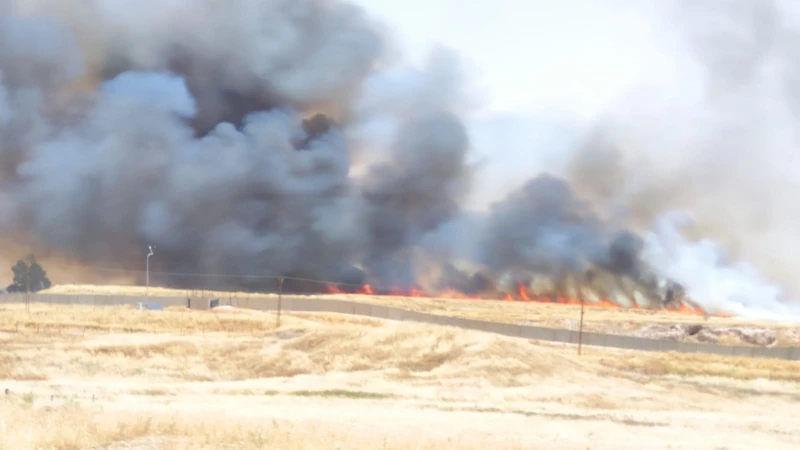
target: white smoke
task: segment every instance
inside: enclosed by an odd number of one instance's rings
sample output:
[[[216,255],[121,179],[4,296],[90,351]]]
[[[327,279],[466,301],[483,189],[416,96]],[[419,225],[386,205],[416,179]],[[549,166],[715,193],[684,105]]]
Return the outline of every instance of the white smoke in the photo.
[[[800,266],[791,243],[800,223],[793,204],[800,189],[800,177],[794,167],[800,106],[791,70],[799,61],[789,42],[799,29],[797,11],[778,1],[703,1],[680,2],[660,10],[660,17],[642,17],[661,30],[663,53],[671,55],[675,68],[673,75],[649,86],[645,82],[616,104],[578,155],[576,178],[643,230],[652,222],[658,223],[648,239],[651,263],[666,275],[686,285],[692,298],[706,307],[744,315],[800,318],[796,305],[800,290],[795,272]],[[692,221],[677,220],[665,210],[692,217]],[[593,164],[587,154],[601,155]]]
[[[785,297],[779,286],[768,280],[749,262],[726,259],[724,250],[719,243],[708,240],[688,241],[681,233],[682,228],[690,224],[691,220],[686,214],[676,213],[668,213],[659,218],[653,230],[645,234],[645,259],[663,275],[682,283],[688,295],[705,307],[707,311],[714,313],[726,313],[746,317],[780,320],[800,320],[800,305],[784,303]]]
[[[600,115],[575,126],[569,138],[580,142],[571,148],[528,140],[524,142],[532,156],[502,162],[507,175],[492,184],[522,184],[516,165],[565,176],[580,197],[591,201],[601,215],[626,224],[648,238],[648,261],[661,274],[687,285],[693,300],[711,309],[747,315],[788,317],[800,299],[800,284],[795,274],[800,267],[792,244],[800,224],[794,205],[800,182],[795,165],[800,106],[795,73],[800,61],[792,43],[800,32],[800,11],[792,1],[704,0],[652,3],[647,7],[623,1],[594,6],[610,13],[615,10],[640,27],[622,27],[603,13],[596,16],[607,26],[559,25],[558,35],[568,40],[581,35],[580,48],[570,55],[582,61],[590,55],[604,55],[600,66],[564,75],[565,83],[547,77],[551,90],[564,93],[575,83],[600,90],[599,97],[611,98]],[[631,68],[616,78],[628,78],[628,87],[615,97],[602,89],[607,80],[595,80],[609,68]],[[534,59],[562,48],[552,32],[553,41],[526,46],[525,54]],[[559,110],[581,114],[582,101],[565,96]],[[694,218],[678,227],[670,218],[673,212]],[[627,39],[616,38],[614,52],[603,46],[617,32]],[[542,121],[529,123],[532,130],[541,126]],[[530,163],[550,160],[540,168]]]

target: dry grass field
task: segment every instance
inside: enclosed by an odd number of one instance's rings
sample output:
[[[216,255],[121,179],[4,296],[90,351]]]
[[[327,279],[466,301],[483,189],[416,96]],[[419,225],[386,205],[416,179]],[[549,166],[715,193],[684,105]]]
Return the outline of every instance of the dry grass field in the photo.
[[[598,332],[664,339],[675,339],[690,342],[716,343],[726,345],[800,345],[800,327],[794,322],[781,323],[734,317],[702,316],[659,310],[640,310],[617,308],[588,307],[585,311],[584,330]],[[489,300],[423,298],[417,297],[372,296],[353,294],[325,294],[320,297],[349,300],[380,305],[392,306],[427,313],[471,319],[576,330],[579,326],[580,306],[546,303],[530,303]],[[43,293],[63,294],[144,296],[146,288],[137,286],[57,285]],[[223,300],[230,298],[269,298],[272,294],[261,294],[179,290],[151,287],[150,296],[168,296],[217,297]],[[703,325],[703,331],[696,335],[688,335],[685,330],[691,325]]]
[[[0,449],[325,449],[753,449],[794,449],[800,447],[800,424],[795,418],[800,397],[800,362],[729,358],[710,355],[641,353],[588,347],[579,358],[573,346],[541,343],[473,331],[331,314],[285,313],[279,330],[272,313],[224,308],[208,311],[139,311],[126,307],[32,305],[28,314],[22,305],[0,304]]]

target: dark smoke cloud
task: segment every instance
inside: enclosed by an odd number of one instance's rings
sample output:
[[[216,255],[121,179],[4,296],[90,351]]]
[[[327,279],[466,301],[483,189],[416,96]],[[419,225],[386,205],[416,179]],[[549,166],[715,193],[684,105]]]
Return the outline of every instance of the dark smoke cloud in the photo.
[[[545,175],[529,182],[502,202],[494,205],[490,215],[487,237],[488,241],[484,244],[485,258],[489,266],[499,271],[518,269],[547,273],[574,272],[584,272],[594,263],[610,261],[610,241],[604,223],[599,220],[590,209],[590,205],[575,198],[569,186],[562,180]]]
[[[485,214],[466,213],[464,203],[475,190],[470,134],[463,120],[474,104],[457,55],[439,48],[421,68],[409,68],[396,59],[386,32],[359,7],[335,0],[210,1],[71,2],[0,0],[0,213],[3,236],[88,265],[140,267],[147,245],[156,245],[155,270],[209,274],[202,277],[173,276],[161,282],[180,286],[273,289],[275,285],[258,277],[278,275],[374,285],[378,288],[424,286],[432,289],[491,290],[510,280],[531,286],[549,283],[559,295],[595,282],[592,291],[610,297],[615,289],[630,291],[627,297],[651,296],[662,283],[652,273],[691,281],[694,272],[679,262],[699,253],[679,235],[636,233],[666,207],[685,205],[699,190],[720,186],[719,178],[708,177],[717,157],[745,155],[762,136],[738,130],[744,120],[708,121],[709,133],[664,132],[663,125],[616,115],[585,142],[569,182],[550,176],[535,177]],[[746,67],[763,63],[769,51],[787,51],[771,31],[777,18],[770,9],[731,9],[733,23],[743,20],[748,31],[732,47],[712,33],[688,41],[708,65],[710,80],[725,78],[722,91],[746,92],[761,72]],[[697,152],[706,159],[683,159],[676,153],[659,154],[658,165],[629,149],[690,143],[704,150],[720,147],[716,137],[730,132],[727,150]],[[719,208],[739,179],[730,178],[721,195],[707,201]],[[700,182],[669,175],[674,168],[702,177]],[[716,294],[691,284],[688,293]],[[727,293],[712,302],[723,306],[731,295]],[[774,295],[765,289],[747,291],[759,295]]]
[[[436,113],[419,119],[400,129],[400,138],[394,145],[392,162],[378,165],[370,173],[365,186],[364,197],[368,204],[368,222],[372,224],[370,246],[372,250],[366,258],[373,274],[401,286],[413,285],[415,278],[412,273],[412,261],[398,261],[394,258],[386,259],[387,255],[395,255],[397,251],[417,244],[425,235],[458,215],[469,188],[469,167],[467,163],[468,138],[463,125],[457,117],[446,113]],[[405,270],[397,271],[405,265]]]
[[[166,2],[144,1],[133,4],[114,1],[71,4],[65,2],[8,0],[20,14],[26,13],[49,16],[69,24],[86,52],[90,67],[107,79],[129,70],[170,71],[182,74],[198,105],[198,113],[192,122],[201,131],[207,131],[220,121],[239,123],[248,113],[290,103],[301,109],[309,107],[325,107],[336,110],[347,108],[365,77],[384,54],[384,34],[361,8],[341,1],[304,0],[298,1],[277,0],[263,1],[236,0],[232,2],[175,0]]]
[[[651,25],[653,44],[670,63],[662,74],[639,85],[608,108],[573,153],[568,178],[576,192],[646,236],[648,260],[664,274],[685,283],[688,294],[709,305],[767,311],[786,311],[785,300],[798,298],[800,291],[796,276],[797,260],[791,244],[798,225],[793,206],[799,180],[793,166],[798,139],[796,80],[797,54],[792,48],[800,25],[800,10],[789,1],[705,0],[665,3],[640,16]]]
[[[495,273],[505,274],[507,280],[503,290],[516,290],[518,284],[523,284],[537,294],[575,298],[582,296],[595,299],[611,298],[621,303],[654,306],[662,302],[666,280],[658,280],[652,266],[645,259],[645,241],[633,232],[599,216],[591,203],[578,198],[566,181],[544,174],[533,179],[502,201],[493,205],[484,220],[478,259]],[[632,286],[628,292],[623,292],[622,279]]]
[[[15,133],[3,141],[2,154],[7,161],[5,217],[7,233],[31,235],[49,247],[91,263],[139,259],[145,244],[157,245],[159,256],[153,263],[174,272],[252,275],[291,275],[322,279],[353,278],[353,264],[367,265],[379,280],[410,286],[415,280],[399,275],[410,262],[403,255],[427,232],[457,215],[469,187],[468,138],[455,104],[460,84],[457,61],[447,52],[435,53],[424,72],[407,74],[374,71],[384,56],[383,32],[359,8],[342,2],[309,1],[139,3],[135,6],[80,4],[80,14],[41,2],[6,2],[13,12],[4,18],[0,32],[6,37],[2,56],[4,121]],[[374,161],[363,179],[350,176],[354,167],[348,130],[367,127],[374,117],[391,121],[396,130],[381,133],[388,146],[380,161]],[[95,88],[68,96],[64,114],[54,113],[47,99],[68,94],[71,85],[95,75],[100,82]],[[421,100],[419,104],[393,104],[388,98]]]

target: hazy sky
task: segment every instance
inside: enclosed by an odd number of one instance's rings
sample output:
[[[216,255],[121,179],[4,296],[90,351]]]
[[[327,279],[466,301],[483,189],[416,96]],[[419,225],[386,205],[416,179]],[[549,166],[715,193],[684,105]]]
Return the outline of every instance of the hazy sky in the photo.
[[[632,0],[611,0],[600,2],[585,0],[472,0],[359,0],[365,7],[389,25],[405,54],[412,59],[421,59],[432,46],[440,44],[457,50],[466,62],[477,94],[485,103],[470,125],[476,154],[488,162],[478,178],[482,188],[474,201],[481,205],[517,186],[545,167],[557,167],[562,148],[580,133],[582,127],[635,85],[638,80],[655,80],[669,73],[669,64],[659,53],[657,46],[668,43],[654,39],[646,4]]]
[[[469,0],[360,0],[365,7],[389,23],[410,56],[418,56],[433,45],[442,44],[458,50],[479,76],[478,81],[493,110],[520,112],[553,108],[566,109],[582,114],[593,115],[634,81],[658,72],[655,66],[663,66],[653,55],[655,50],[649,29],[651,25],[643,16],[646,6],[632,0],[616,0],[597,2],[586,0]]]

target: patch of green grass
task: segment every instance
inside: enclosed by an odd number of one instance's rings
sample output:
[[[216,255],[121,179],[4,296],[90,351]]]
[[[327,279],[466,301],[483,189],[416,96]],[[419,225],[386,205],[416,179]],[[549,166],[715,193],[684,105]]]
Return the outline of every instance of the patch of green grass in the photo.
[[[30,406],[31,404],[32,406],[35,401],[35,394],[32,392],[28,392],[23,395],[23,400],[25,404]]]
[[[238,390],[216,390],[214,394],[237,396],[252,396],[257,395],[272,396],[285,395],[303,397],[341,398],[354,399],[372,399],[376,400],[394,397],[389,394],[361,391],[355,391],[339,389],[314,391],[312,390],[303,390],[284,392],[277,390],[265,390],[260,393],[250,389],[240,389]]]
[[[218,395],[237,396],[254,396],[258,395],[271,396],[280,395],[282,392],[275,390],[266,390],[261,392],[250,389],[224,389],[222,390],[218,389],[213,391],[213,393]]]
[[[148,389],[134,391],[131,393],[135,395],[150,396],[171,396],[175,394],[165,389],[155,388],[150,388]]]
[[[642,421],[628,417],[620,418],[602,414],[593,414],[585,415],[577,414],[549,413],[518,410],[505,410],[498,408],[482,408],[478,407],[466,408],[443,407],[433,406],[434,409],[451,412],[468,412],[489,413],[510,414],[521,415],[527,417],[534,416],[565,420],[609,421],[630,426],[654,427],[669,425],[665,423]]]
[[[388,394],[360,391],[353,391],[347,390],[336,389],[332,390],[312,391],[303,390],[291,392],[291,395],[305,397],[319,397],[338,398],[361,399],[384,399],[391,398],[393,395]]]
[[[250,389],[239,389],[237,390],[230,390],[222,391],[223,395],[240,396],[251,396],[258,395],[257,392]],[[276,391],[264,391],[263,395],[275,395]],[[272,394],[269,392],[274,392]]]

